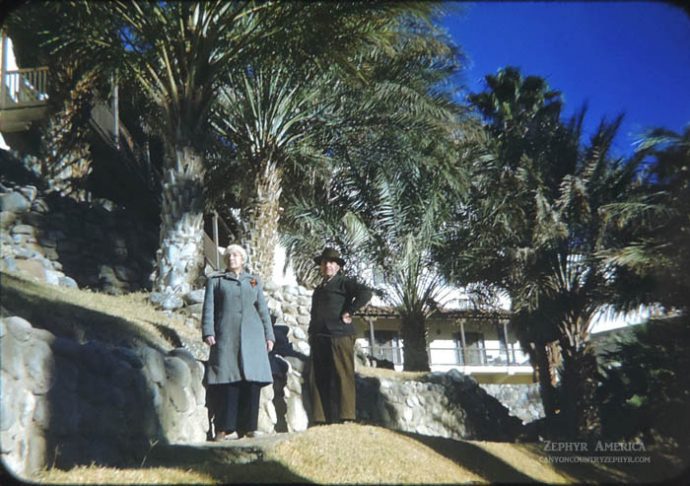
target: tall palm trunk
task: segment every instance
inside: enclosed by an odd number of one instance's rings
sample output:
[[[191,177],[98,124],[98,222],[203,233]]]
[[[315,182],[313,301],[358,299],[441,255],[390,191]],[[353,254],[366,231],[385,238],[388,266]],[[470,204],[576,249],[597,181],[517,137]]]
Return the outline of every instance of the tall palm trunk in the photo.
[[[246,211],[248,226],[248,233],[246,243],[247,250],[249,254],[249,261],[252,271],[266,280],[270,280],[273,274],[274,254],[275,249],[279,242],[279,235],[278,230],[280,215],[280,197],[282,190],[282,171],[275,162],[269,160],[263,164],[257,176],[254,196],[250,202]]]
[[[539,386],[540,393],[545,414],[547,419],[554,417],[558,406],[556,392],[556,373],[554,363],[552,356],[554,352],[553,348],[550,344],[540,343],[529,343],[528,352]]]
[[[203,192],[204,167],[202,155],[194,147],[187,146],[177,149],[172,157],[168,157],[168,167],[165,168],[162,192],[160,243],[157,253],[157,267],[154,280],[154,291],[168,293],[187,293],[194,287],[201,273],[203,262]]]
[[[563,399],[562,411],[566,425],[566,431],[571,438],[587,439],[600,435],[601,430],[600,411],[597,404],[596,397],[597,383],[596,379],[597,365],[596,357],[592,349],[581,335],[574,333],[567,337],[560,340],[563,357],[562,393]]]
[[[405,313],[401,312],[401,335],[403,343],[404,371],[429,371],[430,369],[427,348],[427,332],[425,319],[424,315],[420,312]]]

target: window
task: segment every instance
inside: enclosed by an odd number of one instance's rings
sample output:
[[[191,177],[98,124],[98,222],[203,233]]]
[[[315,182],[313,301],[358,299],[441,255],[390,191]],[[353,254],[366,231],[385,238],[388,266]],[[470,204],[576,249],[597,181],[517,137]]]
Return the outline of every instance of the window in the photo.
[[[454,338],[456,345],[458,356],[458,363],[466,365],[483,365],[487,363],[486,350],[483,334],[478,332],[465,332],[465,338],[466,348],[463,350],[462,341],[462,337],[460,333],[455,333]]]
[[[374,330],[374,350],[368,349],[369,354],[376,358],[390,361],[396,364],[402,364],[402,349],[398,331],[390,331]],[[368,332],[365,332],[364,335],[369,342],[370,337]]]

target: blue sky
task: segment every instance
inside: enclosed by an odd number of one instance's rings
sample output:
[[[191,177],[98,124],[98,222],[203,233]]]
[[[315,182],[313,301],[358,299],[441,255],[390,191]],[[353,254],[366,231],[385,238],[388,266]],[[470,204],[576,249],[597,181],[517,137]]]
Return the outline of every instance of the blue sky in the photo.
[[[538,75],[544,77],[552,88],[562,92],[565,100],[565,114],[569,115],[588,102],[587,126],[592,130],[604,116],[610,119],[624,111],[625,118],[615,147],[622,153],[630,153],[632,143],[640,132],[649,127],[663,127],[680,132],[690,121],[690,17],[680,8],[660,2],[448,2],[449,11],[442,23],[467,57],[467,68],[461,78],[466,88],[474,92],[483,90],[483,77],[507,65],[519,66],[523,75]]]

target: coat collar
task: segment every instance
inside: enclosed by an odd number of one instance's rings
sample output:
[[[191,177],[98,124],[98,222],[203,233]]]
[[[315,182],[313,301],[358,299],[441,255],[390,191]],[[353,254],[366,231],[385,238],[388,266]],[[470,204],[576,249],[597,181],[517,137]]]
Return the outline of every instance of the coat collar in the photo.
[[[342,271],[339,271],[328,280],[327,281],[323,281],[316,287],[321,288],[328,286],[339,279],[343,277]]]
[[[215,277],[219,277],[232,280],[243,280],[252,278],[252,275],[244,271],[237,275],[228,271],[221,272],[215,272],[213,276]]]

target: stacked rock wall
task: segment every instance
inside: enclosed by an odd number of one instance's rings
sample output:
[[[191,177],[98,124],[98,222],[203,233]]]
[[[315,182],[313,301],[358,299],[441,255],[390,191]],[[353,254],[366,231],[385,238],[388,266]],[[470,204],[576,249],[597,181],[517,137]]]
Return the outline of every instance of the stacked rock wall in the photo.
[[[279,286],[269,282],[264,287],[268,307],[277,324],[285,325],[289,330],[287,337],[294,350],[307,357],[310,352],[307,333],[310,319],[311,298],[313,291],[301,286],[295,285]]]
[[[2,399],[0,422],[0,440],[3,463],[15,474],[25,476],[52,464],[65,468],[78,464],[102,464],[117,465],[140,464],[148,450],[157,442],[177,443],[200,442],[205,440],[208,423],[202,379],[204,367],[188,352],[180,348],[167,352],[144,345],[137,349],[90,342],[83,344],[34,327],[22,318],[8,317],[0,320],[0,341],[2,352],[0,391]]]
[[[511,414],[521,419],[525,425],[526,424],[544,417],[545,416],[538,383],[530,384],[479,384],[483,389],[498,400],[509,409]]]
[[[456,371],[445,373],[435,373],[426,381],[393,380],[357,377],[358,418],[393,429],[454,438],[514,437],[522,422],[526,423],[543,416],[537,385],[478,385],[476,381]],[[308,399],[305,379],[310,349],[307,336],[312,291],[300,286],[277,286],[267,282],[265,291],[268,307],[276,321],[276,335],[278,339],[274,355],[279,361],[280,371],[275,371],[273,394],[262,397],[262,407],[275,410],[277,432],[306,430],[308,426]],[[183,300],[188,304],[181,311],[199,320],[202,295],[197,292],[196,298],[189,294]],[[357,369],[368,364],[366,359],[358,355]],[[260,421],[260,430],[271,431],[269,421],[263,427]],[[509,413],[516,417],[508,417]]]
[[[513,440],[523,432],[521,421],[515,417],[511,416],[503,405],[479,387],[476,381],[454,369],[446,373],[432,373],[419,380],[405,380],[371,377],[357,377],[357,414],[360,419],[392,429],[420,434],[458,439]]]
[[[19,186],[6,181],[0,185],[0,240],[1,252],[0,269],[26,273],[50,284],[72,287],[83,287],[114,294],[150,288],[149,277],[152,271],[157,241],[157,232],[155,226],[138,220],[125,210],[116,208],[109,201],[79,202],[55,195],[43,196],[34,185]]]

